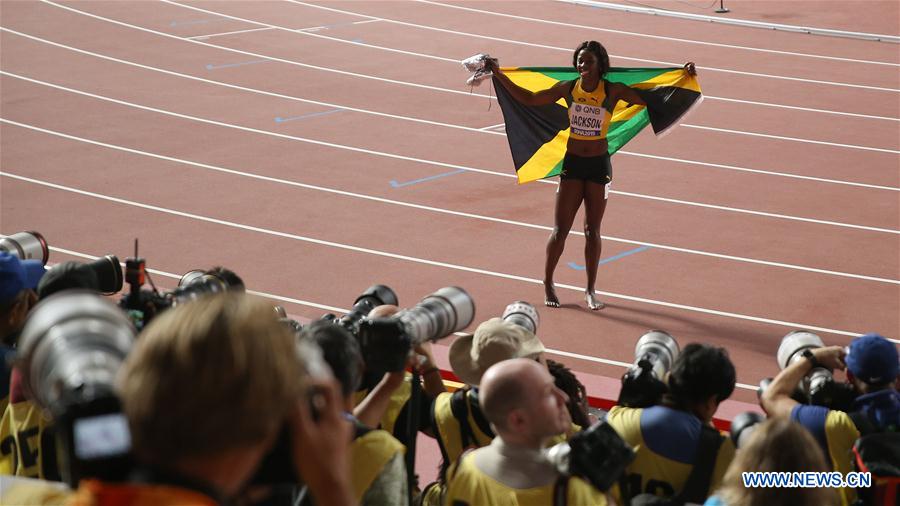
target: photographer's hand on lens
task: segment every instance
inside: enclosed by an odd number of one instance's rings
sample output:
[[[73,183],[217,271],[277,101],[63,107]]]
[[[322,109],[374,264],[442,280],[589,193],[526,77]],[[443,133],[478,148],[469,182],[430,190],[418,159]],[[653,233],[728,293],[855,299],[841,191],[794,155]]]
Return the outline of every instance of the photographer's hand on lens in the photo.
[[[291,428],[292,452],[294,463],[300,475],[299,479],[306,484],[316,503],[321,506],[342,506],[354,503],[350,485],[349,458],[349,447],[352,437],[353,426],[343,415],[340,388],[335,380],[311,380],[312,386],[318,394],[311,405],[308,398],[299,399],[289,417],[289,423]],[[311,410],[316,409],[315,416]]]
[[[845,360],[846,352],[844,348],[840,346],[829,346],[815,349],[812,352],[818,362],[824,367],[834,370],[846,370]]]

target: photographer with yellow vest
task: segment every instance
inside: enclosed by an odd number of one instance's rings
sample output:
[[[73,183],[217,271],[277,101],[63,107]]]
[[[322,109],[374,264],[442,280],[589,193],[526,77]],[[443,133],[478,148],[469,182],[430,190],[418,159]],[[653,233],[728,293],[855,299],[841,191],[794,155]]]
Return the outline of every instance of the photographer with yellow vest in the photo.
[[[404,458],[405,447],[387,431],[370,428],[348,413],[353,408],[353,393],[358,387],[363,373],[364,363],[358,341],[342,326],[320,321],[304,327],[300,334],[301,339],[307,339],[320,347],[324,359],[341,385],[345,410],[354,423],[355,433],[351,448],[351,483],[355,500],[365,506],[383,505],[388,506],[404,506],[408,504],[407,487],[407,476]]]
[[[518,506],[582,505],[603,506],[608,503],[606,496],[581,478],[562,476],[543,450],[551,439],[571,426],[571,419],[566,405],[567,395],[554,385],[554,379],[545,366],[533,360],[523,358],[501,361],[487,370],[480,381],[481,404],[484,414],[498,434],[489,445],[464,454],[448,472],[448,484],[445,504],[457,506],[469,505]]]

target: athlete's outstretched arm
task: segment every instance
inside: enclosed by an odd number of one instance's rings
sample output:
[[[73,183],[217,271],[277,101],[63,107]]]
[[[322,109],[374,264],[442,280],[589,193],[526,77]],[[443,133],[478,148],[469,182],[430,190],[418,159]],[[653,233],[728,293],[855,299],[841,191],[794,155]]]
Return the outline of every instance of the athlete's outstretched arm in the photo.
[[[494,59],[488,59],[485,64],[487,69],[491,71],[504,88],[518,101],[526,105],[534,106],[551,104],[564,97],[568,90],[568,85],[564,82],[560,82],[548,89],[535,92],[528,90],[517,85],[502,72]]]

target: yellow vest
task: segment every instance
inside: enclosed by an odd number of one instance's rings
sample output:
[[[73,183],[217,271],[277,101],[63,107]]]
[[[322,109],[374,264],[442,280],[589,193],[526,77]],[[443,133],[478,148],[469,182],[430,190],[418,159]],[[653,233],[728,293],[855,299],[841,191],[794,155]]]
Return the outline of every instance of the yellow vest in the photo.
[[[20,476],[41,479],[59,479],[58,476],[47,476],[47,474],[56,474],[56,470],[45,469],[45,460],[49,458],[55,461],[56,445],[53,439],[45,441],[45,429],[51,422],[37,405],[28,399],[20,402],[8,404],[0,420],[0,474]]]
[[[667,497],[671,497],[681,492],[693,467],[691,464],[680,462],[654,452],[645,442],[641,429],[641,419],[642,409],[614,406],[607,415],[607,421],[630,446],[637,447],[635,460],[628,466],[625,473],[633,494],[646,493]],[[710,482],[709,494],[719,487],[728,466],[734,457],[735,449],[730,438],[725,438],[719,448]],[[685,441],[679,444],[697,444],[693,442]],[[614,488],[614,496],[618,496],[618,489]]]
[[[380,421],[379,428],[383,429],[391,434],[395,434],[394,430],[400,414],[410,399],[411,393],[411,374],[406,373],[403,383],[392,393],[386,410]],[[362,390],[354,393],[354,406],[358,405],[368,394],[369,390]]]
[[[389,433],[383,430],[372,430],[353,440],[350,448],[351,454],[351,483],[356,501],[360,502],[366,492],[381,473],[383,468],[397,455],[405,453],[405,447]]]
[[[445,466],[457,460],[466,449],[486,446],[492,441],[494,434],[487,421],[484,417],[470,388],[467,387],[452,393],[444,392],[438,395],[434,402],[432,410],[433,422],[436,437],[444,459]],[[453,401],[455,397],[459,418],[453,414]],[[459,420],[466,420],[465,425],[461,424]]]
[[[513,489],[495,480],[478,469],[471,455],[467,454],[449,471],[445,504],[456,506],[480,506],[484,505],[497,506],[564,506],[554,502],[555,490],[559,482],[540,487],[524,489]],[[607,502],[606,496],[586,482],[577,477],[570,477],[566,486],[565,505],[572,506],[605,506]]]

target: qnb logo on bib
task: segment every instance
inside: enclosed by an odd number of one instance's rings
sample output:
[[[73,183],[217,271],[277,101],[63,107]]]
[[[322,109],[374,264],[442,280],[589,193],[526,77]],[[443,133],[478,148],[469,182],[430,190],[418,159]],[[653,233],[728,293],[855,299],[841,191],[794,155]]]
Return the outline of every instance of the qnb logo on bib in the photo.
[[[605,114],[605,110],[601,107],[579,104],[574,104],[569,110],[570,126],[572,133],[583,136],[588,136],[595,137],[601,135]]]

